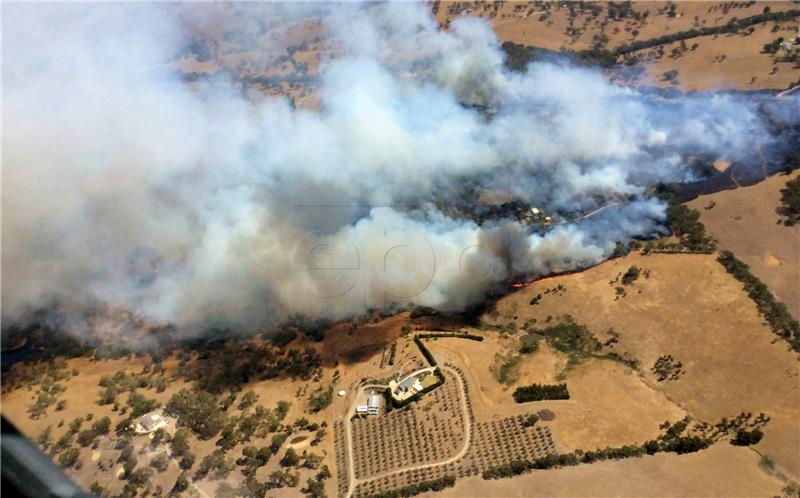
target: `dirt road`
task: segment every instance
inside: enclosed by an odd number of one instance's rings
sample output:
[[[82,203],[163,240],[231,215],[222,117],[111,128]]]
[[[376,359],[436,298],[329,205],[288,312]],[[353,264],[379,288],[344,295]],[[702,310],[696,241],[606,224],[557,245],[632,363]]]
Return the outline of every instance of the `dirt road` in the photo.
[[[465,431],[465,441],[463,446],[460,451],[451,457],[442,461],[410,466],[391,471],[386,472],[363,479],[356,479],[354,469],[352,434],[350,415],[356,409],[354,404],[349,411],[345,420],[347,451],[349,486],[348,490],[346,494],[346,498],[351,498],[358,484],[366,483],[392,475],[409,471],[430,468],[450,464],[460,459],[466,454],[470,447],[472,439],[473,428],[469,408],[467,404],[467,389],[463,379],[459,372],[448,366],[442,366],[441,368],[451,373],[456,380],[461,394],[460,399],[461,408]]]

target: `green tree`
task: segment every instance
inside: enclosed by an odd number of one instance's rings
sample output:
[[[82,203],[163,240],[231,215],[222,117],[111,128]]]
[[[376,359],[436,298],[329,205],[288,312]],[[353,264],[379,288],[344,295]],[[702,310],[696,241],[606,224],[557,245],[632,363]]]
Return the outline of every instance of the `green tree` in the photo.
[[[108,434],[110,429],[111,421],[108,416],[105,416],[101,419],[96,421],[92,424],[92,428],[97,434],[104,435]]]
[[[169,460],[166,454],[161,454],[153,458],[150,462],[150,466],[154,468],[159,472],[164,472],[167,468],[169,464]]]
[[[192,453],[187,451],[183,454],[179,463],[180,468],[184,470],[188,470],[192,468],[196,460],[196,456]]]
[[[62,467],[69,468],[74,466],[77,462],[79,457],[80,451],[76,448],[70,448],[65,451],[59,455],[59,463]]]
[[[97,433],[92,429],[88,429],[82,431],[78,434],[77,441],[81,446],[86,447],[92,444],[97,437]]]
[[[295,466],[299,463],[300,459],[296,452],[293,448],[288,448],[284,456],[280,461],[280,465],[284,467],[291,467]]]
[[[735,437],[731,442],[733,444],[739,446],[748,446],[756,444],[763,438],[764,434],[760,429],[756,428],[751,431],[743,429],[739,429]]]
[[[171,397],[166,406],[167,412],[178,417],[179,423],[189,428],[205,440],[215,436],[227,424],[227,416],[220,410],[218,398],[204,391],[191,391],[187,389],[182,389]]]
[[[172,494],[177,494],[187,490],[189,486],[189,482],[188,477],[186,471],[184,471],[178,476],[174,485],[172,489]]]
[[[164,438],[166,433],[165,432],[161,427],[154,432],[150,443],[152,447],[156,447],[162,442]]]
[[[259,400],[259,395],[252,390],[249,390],[243,394],[240,400],[238,407],[239,410],[245,410],[249,408],[255,404]]]
[[[307,482],[306,493],[312,498],[326,498],[324,482],[311,478],[309,478]]]
[[[42,449],[46,451],[49,447],[52,441],[52,432],[51,427],[52,426],[48,425],[37,438],[36,442]]]
[[[171,448],[173,455],[177,457],[182,456],[188,451],[189,447],[188,441],[189,431],[184,428],[179,428],[175,433],[170,443]]]
[[[787,226],[791,226],[800,223],[800,175],[794,179],[787,182],[784,188],[780,190],[781,196],[781,205],[776,210],[777,214],[781,216],[783,224]]]

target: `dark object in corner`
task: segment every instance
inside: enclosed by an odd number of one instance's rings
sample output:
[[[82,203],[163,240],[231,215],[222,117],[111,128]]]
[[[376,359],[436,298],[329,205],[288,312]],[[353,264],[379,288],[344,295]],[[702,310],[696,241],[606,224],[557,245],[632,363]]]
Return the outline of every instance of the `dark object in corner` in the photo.
[[[91,496],[80,489],[43,453],[32,443],[26,438],[3,416],[2,421],[2,434],[0,438],[0,458],[2,462],[1,472],[2,476],[2,495],[9,497],[42,498],[90,498]]]

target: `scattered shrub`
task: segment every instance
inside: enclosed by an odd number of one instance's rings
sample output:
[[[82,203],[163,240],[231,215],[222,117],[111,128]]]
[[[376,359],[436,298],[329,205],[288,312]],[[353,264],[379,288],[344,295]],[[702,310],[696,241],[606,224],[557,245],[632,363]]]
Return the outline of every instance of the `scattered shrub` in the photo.
[[[629,285],[636,281],[639,278],[641,270],[636,266],[631,266],[622,277],[622,281],[623,285]]]

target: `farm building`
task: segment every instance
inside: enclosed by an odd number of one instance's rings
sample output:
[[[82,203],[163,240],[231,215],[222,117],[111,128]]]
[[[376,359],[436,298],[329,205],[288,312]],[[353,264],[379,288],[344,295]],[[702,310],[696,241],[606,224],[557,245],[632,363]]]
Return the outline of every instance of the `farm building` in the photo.
[[[167,422],[160,412],[151,412],[144,415],[138,419],[135,428],[137,434],[148,434],[162,428],[166,428]]]
[[[382,405],[383,401],[382,396],[378,394],[373,393],[368,396],[367,404],[357,405],[356,408],[356,413],[360,415],[366,414],[369,415],[379,415]]]
[[[371,394],[368,399],[368,409],[369,413],[373,415],[377,415],[380,411],[382,404],[382,397],[378,394]]]

